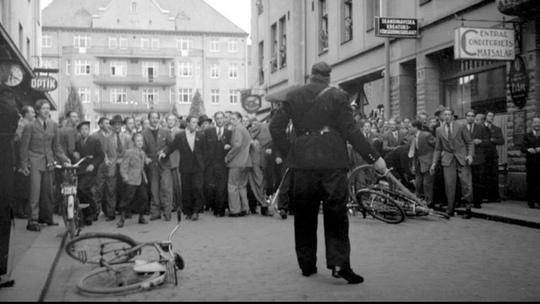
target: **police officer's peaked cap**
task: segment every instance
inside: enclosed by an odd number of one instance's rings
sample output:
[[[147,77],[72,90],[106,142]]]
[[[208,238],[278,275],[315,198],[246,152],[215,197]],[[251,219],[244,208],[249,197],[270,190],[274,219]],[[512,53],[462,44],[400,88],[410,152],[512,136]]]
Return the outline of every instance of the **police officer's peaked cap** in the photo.
[[[117,123],[123,124],[123,119],[121,115],[114,115],[110,122],[111,125],[113,125]]]
[[[311,73],[313,74],[317,74],[322,76],[329,77],[332,69],[330,65],[329,65],[325,62],[317,62],[319,63],[315,63],[312,67]]]
[[[81,130],[80,129],[83,125],[87,125],[90,126],[90,121],[83,121],[79,123],[76,127],[77,130]]]

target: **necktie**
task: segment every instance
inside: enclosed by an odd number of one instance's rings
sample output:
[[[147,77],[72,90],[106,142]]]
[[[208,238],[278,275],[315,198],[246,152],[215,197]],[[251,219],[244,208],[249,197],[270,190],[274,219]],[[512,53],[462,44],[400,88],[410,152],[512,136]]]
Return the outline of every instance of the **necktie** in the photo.
[[[220,128],[222,127],[218,128],[218,139],[221,140],[222,136],[222,128]]]
[[[452,135],[451,126],[450,124],[446,124],[448,136],[449,139]]]
[[[469,129],[471,136],[473,133],[473,124],[469,124]]]
[[[43,124],[44,129],[46,130],[47,124],[46,126],[46,121],[44,121]]]
[[[117,149],[116,147],[117,154],[121,154],[122,152],[122,146],[119,133],[117,133]]]

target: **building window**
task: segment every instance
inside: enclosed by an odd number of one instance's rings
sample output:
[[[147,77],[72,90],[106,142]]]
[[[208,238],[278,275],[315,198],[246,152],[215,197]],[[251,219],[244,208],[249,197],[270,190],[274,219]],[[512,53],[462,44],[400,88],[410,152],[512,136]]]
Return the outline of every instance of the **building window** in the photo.
[[[342,5],[342,17],[343,15],[341,34],[342,32],[342,42],[346,42],[352,40],[353,36],[353,30],[352,25],[353,27],[352,10],[353,12],[352,4],[352,0],[343,0]]]
[[[159,63],[155,62],[143,62],[142,65],[142,76],[145,77],[149,78],[152,77],[157,77],[159,74]]]
[[[150,45],[150,40],[147,38],[141,38],[141,49],[149,49]]]
[[[127,49],[128,47],[128,41],[127,37],[122,37],[119,39],[120,45],[120,49]]]
[[[232,53],[234,53],[238,52],[238,44],[237,40],[229,40],[228,45],[228,51]]]
[[[229,90],[229,104],[234,105],[238,104],[239,100],[239,95],[237,91],[235,90]]]
[[[186,88],[179,88],[179,92],[178,95],[179,99],[178,102],[182,104],[188,104],[191,102],[192,96],[192,89]]]
[[[71,75],[71,60],[67,59],[65,63],[66,75]]]
[[[272,56],[270,61],[271,71],[273,73],[277,71],[278,65],[278,61],[277,54],[278,50],[277,29],[277,24],[274,23],[271,27],[271,39],[272,43],[271,48],[271,52]]]
[[[197,64],[196,71],[196,77],[199,78],[201,77],[201,64]]]
[[[280,63],[280,67],[282,68],[286,66],[286,58],[287,42],[287,38],[286,19],[284,15],[279,21],[280,40],[279,55]]]
[[[220,50],[220,48],[219,39],[210,39],[210,52],[219,52]]]
[[[219,90],[217,89],[212,89],[211,92],[211,104],[219,104]]]
[[[319,51],[320,53],[324,52],[328,50],[328,17],[327,4],[326,0],[319,0]]]
[[[125,88],[111,88],[110,91],[110,102],[113,103],[127,103],[127,89]]]
[[[99,88],[95,88],[94,90],[95,94],[95,98],[94,102],[96,103],[100,103],[100,92]]]
[[[210,69],[210,78],[215,78],[213,79],[220,78],[220,68],[219,64],[212,64]]]
[[[111,61],[110,68],[110,75],[112,76],[119,77],[123,77],[127,76],[127,62],[123,61]]]
[[[237,79],[238,77],[238,64],[229,64],[229,79]]]
[[[90,60],[76,60],[75,63],[75,75],[90,75],[90,71],[91,67]]]
[[[176,46],[178,51],[187,51],[191,49],[192,47],[192,39],[184,38],[179,38],[181,39],[177,39],[177,41]]]
[[[193,66],[191,62],[180,62],[179,65],[179,77],[193,77]]]
[[[375,17],[381,16],[380,15],[380,5],[379,0],[366,0],[366,8],[365,12],[366,14],[365,25],[366,31],[370,31],[374,29],[375,23]]]
[[[80,99],[81,102],[84,103],[90,103],[91,101],[91,89],[89,88],[80,88],[82,87],[78,88],[78,92]]]
[[[264,84],[265,79],[264,78],[264,42],[262,41],[260,42],[259,43],[259,84]]]
[[[171,88],[169,94],[169,103],[176,103],[175,94],[175,89],[173,88]]]
[[[142,90],[142,100],[144,104],[149,104],[151,105],[156,104],[159,102],[159,98],[158,89],[154,88],[146,88]]]
[[[117,49],[118,45],[118,39],[115,37],[109,37],[108,43],[109,49]]]
[[[152,38],[151,40],[151,44],[152,50],[159,50],[160,46],[160,40],[157,38]]]
[[[170,77],[174,77],[176,76],[175,73],[175,63],[174,61],[169,63],[169,75]]]
[[[100,66],[100,62],[99,61],[95,61],[94,66],[94,75],[99,75],[100,69],[99,70]]]
[[[138,8],[137,3],[136,1],[132,1],[131,4],[131,13],[136,13],[138,12]]]
[[[86,48],[90,47],[91,41],[91,37],[86,35],[77,35],[75,36],[74,37],[74,46],[78,48]]]
[[[52,46],[52,36],[50,35],[43,35],[42,38],[42,47],[45,48],[51,48]]]

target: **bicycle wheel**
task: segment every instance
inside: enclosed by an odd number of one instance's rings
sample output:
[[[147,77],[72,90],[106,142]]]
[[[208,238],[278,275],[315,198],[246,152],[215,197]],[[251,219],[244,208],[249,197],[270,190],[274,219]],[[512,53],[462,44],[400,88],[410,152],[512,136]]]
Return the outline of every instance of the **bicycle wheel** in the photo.
[[[85,233],[71,240],[67,243],[65,248],[68,255],[73,258],[83,263],[98,264],[102,261],[106,262],[109,264],[118,264],[128,261],[138,254],[135,252],[131,252],[128,254],[125,253],[133,247],[139,245],[136,241],[127,236],[121,234],[101,233]]]
[[[397,224],[401,222],[405,219],[405,213],[396,201],[387,195],[380,191],[369,189],[362,189],[356,192],[357,199],[363,206],[367,213],[377,219],[387,223],[393,224]]]
[[[374,168],[370,165],[361,165],[353,170],[349,175],[348,182],[348,186],[349,196],[355,201],[353,202],[359,203],[356,198],[357,191],[363,189],[370,187],[377,182],[378,177]]]
[[[135,264],[133,261],[129,263],[119,264],[108,267],[102,267],[92,271],[84,276],[76,285],[79,290],[83,292],[97,294],[110,294],[119,293],[141,289],[142,285],[155,279],[160,275],[160,272],[140,273],[135,272],[133,268]]]

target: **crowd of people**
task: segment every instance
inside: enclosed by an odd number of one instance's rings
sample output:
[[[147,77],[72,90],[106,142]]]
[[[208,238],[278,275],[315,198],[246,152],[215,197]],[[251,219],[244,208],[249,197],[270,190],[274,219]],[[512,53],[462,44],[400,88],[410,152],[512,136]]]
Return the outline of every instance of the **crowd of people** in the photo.
[[[123,227],[127,219],[138,213],[138,224],[147,224],[146,214],[153,220],[163,219],[170,222],[173,212],[181,211],[187,219],[196,221],[204,211],[212,211],[215,217],[224,217],[228,209],[228,217],[238,217],[259,213],[263,216],[273,216],[269,206],[284,169],[282,156],[272,149],[272,141],[268,127],[269,121],[261,122],[238,112],[216,112],[212,118],[205,115],[181,117],[171,113],[163,117],[158,112],[152,111],[146,115],[137,117],[115,115],[111,118],[101,117],[98,122],[98,130],[90,131],[90,121],[80,121],[77,112],[69,111],[59,125],[50,119],[50,105],[44,100],[39,100],[34,108],[27,106],[23,108],[18,130],[14,139],[15,151],[20,151],[15,174],[16,196],[15,217],[28,219],[27,230],[40,231],[40,224],[57,225],[52,219],[53,211],[61,215],[60,205],[62,177],[59,170],[54,173],[54,162],[64,164],[75,163],[84,158],[78,170],[77,198],[82,205],[85,225],[91,225],[102,212],[106,221],[115,221],[119,215],[117,227]],[[285,208],[281,213],[284,219],[290,212]]]

